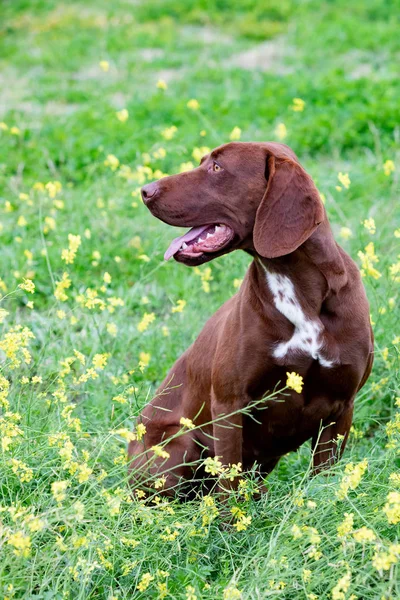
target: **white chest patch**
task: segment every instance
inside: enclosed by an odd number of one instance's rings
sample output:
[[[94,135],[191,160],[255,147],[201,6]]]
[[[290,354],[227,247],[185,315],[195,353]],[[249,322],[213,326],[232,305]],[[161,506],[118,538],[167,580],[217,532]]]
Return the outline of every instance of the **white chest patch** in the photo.
[[[318,320],[314,320],[306,316],[302,309],[299,301],[296,295],[292,281],[287,276],[269,272],[264,268],[268,285],[273,297],[276,308],[282,314],[294,325],[295,330],[292,336],[288,341],[279,343],[274,350],[274,356],[277,358],[283,358],[287,356],[290,351],[304,352],[320,362],[321,365],[328,368],[333,366],[333,362],[328,360],[323,357],[321,351],[323,340],[322,336],[323,326]]]

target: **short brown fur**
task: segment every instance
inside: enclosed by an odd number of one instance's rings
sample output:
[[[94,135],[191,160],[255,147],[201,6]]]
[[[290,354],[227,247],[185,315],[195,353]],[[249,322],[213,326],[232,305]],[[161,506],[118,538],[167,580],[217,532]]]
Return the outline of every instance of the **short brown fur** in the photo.
[[[373,359],[373,341],[368,304],[358,267],[335,241],[318,190],[289,147],[275,143],[229,143],[214,150],[192,171],[164,178],[143,188],[143,198],[153,214],[172,226],[190,227],[220,223],[228,225],[234,233],[228,244],[219,251],[195,259],[178,254],[175,259],[193,267],[235,249],[243,249],[254,257],[239,291],[210,318],[196,340],[175,363],[153,399],[143,410],[140,417],[147,430],[143,440],[130,443],[132,486],[137,487],[149,476],[165,475],[166,481],[162,494],[176,494],[178,483],[184,481],[195,490],[193,463],[201,458],[218,456],[224,465],[242,462],[245,471],[257,463],[261,475],[267,475],[283,455],[296,449],[307,440],[312,440],[314,472],[318,472],[338,458],[337,436],[344,436],[340,452],[344,449],[351,424],[355,396],[370,375]],[[296,327],[277,307],[265,273],[289,277],[304,315],[320,326],[323,357],[334,364],[328,368],[317,358],[301,351],[291,351],[279,359],[273,353],[278,344],[291,339]],[[268,401],[261,409],[252,409],[256,419],[239,413],[210,425],[212,420],[242,409],[286,382],[286,373],[293,371],[301,375],[304,381],[302,393],[287,390],[280,401]],[[169,459],[155,458],[150,448],[175,434],[181,428],[180,417],[192,419],[199,428],[173,440],[164,447],[170,454]],[[221,488],[237,487],[237,479],[220,483]],[[219,165],[219,172],[214,172],[215,162]]]

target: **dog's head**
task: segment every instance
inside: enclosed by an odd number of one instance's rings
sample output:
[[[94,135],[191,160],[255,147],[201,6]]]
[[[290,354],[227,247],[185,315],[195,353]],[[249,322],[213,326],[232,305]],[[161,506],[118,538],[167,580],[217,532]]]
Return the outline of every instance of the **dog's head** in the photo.
[[[141,191],[143,200],[153,215],[171,226],[191,227],[190,232],[172,241],[165,255],[166,260],[171,257],[190,266],[196,266],[235,249],[249,250],[269,259],[291,253],[305,241],[325,218],[325,213],[317,190],[312,180],[299,163],[296,156],[288,146],[276,143],[261,143],[231,142],[215,149],[209,154],[203,157],[198,167],[190,171],[160,179],[144,186]]]

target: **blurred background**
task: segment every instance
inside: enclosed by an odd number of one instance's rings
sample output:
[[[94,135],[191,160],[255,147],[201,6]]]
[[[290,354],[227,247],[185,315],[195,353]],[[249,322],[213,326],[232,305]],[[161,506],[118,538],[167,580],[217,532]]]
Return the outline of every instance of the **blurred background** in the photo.
[[[0,0],[0,392],[2,445],[0,495],[4,537],[0,589],[5,598],[166,598],[201,600],[277,597],[304,600],[358,598],[366,600],[400,598],[398,567],[400,557],[396,525],[400,519],[399,469],[400,243],[399,178],[400,0],[112,0]],[[268,480],[269,493],[257,504],[248,496],[237,500],[249,524],[242,532],[220,531],[213,499],[166,508],[133,502],[127,484],[126,444],[136,426],[136,416],[176,359],[197,336],[206,319],[239,288],[250,257],[237,251],[194,270],[162,259],[164,252],[178,231],[155,220],[140,200],[140,188],[145,182],[195,167],[205,152],[230,140],[281,141],[292,147],[317,184],[335,235],[362,271],[370,303],[376,350],[373,374],[357,398],[354,424],[344,459],[327,477],[308,479],[309,445],[284,458]],[[352,527],[372,529],[352,538]],[[351,499],[337,496],[344,485]]]

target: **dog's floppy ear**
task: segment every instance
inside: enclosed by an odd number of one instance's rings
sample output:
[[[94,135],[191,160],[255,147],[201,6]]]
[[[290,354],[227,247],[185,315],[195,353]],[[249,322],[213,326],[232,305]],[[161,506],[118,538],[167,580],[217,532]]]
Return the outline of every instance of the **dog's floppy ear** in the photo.
[[[277,155],[267,150],[267,162],[266,175],[268,179],[267,187],[256,214],[253,236],[254,245],[258,254],[267,258],[273,258],[289,254],[298,248],[313,232],[324,219],[325,213],[319,194],[311,178],[296,160],[286,151]]]

